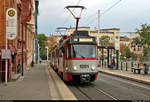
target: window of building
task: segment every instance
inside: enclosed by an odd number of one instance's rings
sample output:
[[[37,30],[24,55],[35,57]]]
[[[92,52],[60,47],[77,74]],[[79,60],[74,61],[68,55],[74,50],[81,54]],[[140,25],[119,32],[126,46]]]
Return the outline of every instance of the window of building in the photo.
[[[135,51],[136,51],[136,45],[133,43],[132,42],[131,49]]]
[[[140,44],[136,45],[138,46],[138,51],[142,51],[142,45]]]

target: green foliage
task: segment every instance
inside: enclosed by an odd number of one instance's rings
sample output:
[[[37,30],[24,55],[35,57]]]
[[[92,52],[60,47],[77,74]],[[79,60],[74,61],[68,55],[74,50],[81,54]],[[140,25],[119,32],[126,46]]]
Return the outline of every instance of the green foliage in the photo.
[[[148,55],[148,50],[150,47],[150,25],[146,24],[142,24],[141,27],[141,29],[137,29],[137,33],[141,36],[139,38],[135,38],[134,41],[135,42],[139,42],[136,44],[141,44],[144,48],[143,52],[144,52],[143,58],[144,57]],[[141,59],[142,59],[142,58],[141,57]]]
[[[134,38],[133,39],[133,43],[137,44],[141,44],[141,39],[138,37]]]
[[[137,60],[137,55],[133,53],[131,53],[131,56],[132,60]]]
[[[143,57],[144,56],[150,56],[150,48],[144,47],[143,51],[144,53]]]
[[[131,53],[129,47],[126,46],[124,49],[123,55],[128,59],[131,57]]]
[[[141,29],[136,29],[138,34],[140,35],[139,42],[140,40],[140,44],[145,45],[147,45],[149,48],[150,44],[150,25],[146,24],[142,24],[141,27]]]
[[[44,49],[43,47],[42,51],[40,48],[40,55],[43,60],[46,60],[47,58],[47,52],[46,48]]]
[[[100,45],[104,46],[108,45],[108,43],[110,39],[110,37],[108,36],[102,36],[100,39]]]
[[[120,60],[121,60],[125,61],[126,59],[125,60],[124,56],[120,56]]]
[[[38,37],[38,42],[41,48],[45,48],[45,47],[47,40],[47,36],[46,38],[45,34],[38,34],[37,39]]]
[[[46,38],[45,34],[38,34],[37,39],[38,37],[38,41],[40,48],[40,57],[45,60],[47,56],[46,47],[45,49],[47,41],[47,36]]]

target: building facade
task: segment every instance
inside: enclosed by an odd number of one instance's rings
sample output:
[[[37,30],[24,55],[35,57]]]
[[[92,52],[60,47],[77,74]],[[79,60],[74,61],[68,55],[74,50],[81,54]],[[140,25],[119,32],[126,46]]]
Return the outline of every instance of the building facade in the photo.
[[[26,70],[26,67],[28,63],[28,60],[32,59],[27,56],[30,56],[33,51],[34,50],[28,50],[32,48],[31,46],[33,42],[32,41],[34,38],[34,34],[33,29],[35,28],[31,29],[27,23],[28,22],[30,22],[35,24],[35,22],[31,22],[35,20],[33,19],[32,21],[32,17],[34,9],[34,4],[35,0],[0,0],[0,36],[1,36],[0,39],[0,81],[3,81],[5,78],[5,60],[1,58],[2,53],[1,52],[2,49],[5,49],[6,45],[6,29],[6,10],[9,8],[13,8],[17,10],[17,37],[13,40],[8,40],[8,49],[10,49],[11,53],[11,59],[8,60],[8,79],[11,79],[13,74],[20,73],[21,71],[19,70],[22,70],[18,68],[18,65],[21,64],[22,58],[22,54],[21,56],[22,51],[21,46],[22,45],[21,43],[23,40],[23,58],[24,70]],[[23,33],[23,37],[22,39],[22,35]]]

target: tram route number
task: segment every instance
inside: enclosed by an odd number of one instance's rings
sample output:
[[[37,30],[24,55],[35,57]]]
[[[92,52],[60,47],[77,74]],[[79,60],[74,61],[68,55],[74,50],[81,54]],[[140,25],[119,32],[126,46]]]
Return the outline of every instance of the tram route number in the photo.
[[[89,68],[89,65],[80,65],[80,68]]]

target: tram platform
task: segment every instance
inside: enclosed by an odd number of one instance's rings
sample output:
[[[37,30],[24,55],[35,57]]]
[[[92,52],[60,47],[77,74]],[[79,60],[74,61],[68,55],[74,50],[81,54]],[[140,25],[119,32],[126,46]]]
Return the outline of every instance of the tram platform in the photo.
[[[125,70],[117,69],[119,70],[107,68],[106,67],[102,68],[99,67],[98,69],[100,73],[103,73],[115,76],[123,78],[130,80],[136,81],[142,83],[149,84],[150,86],[150,73],[149,73],[145,75],[144,73],[138,74],[133,73],[131,70],[131,69],[130,67],[127,71]]]
[[[48,63],[43,63],[39,64],[36,64],[27,71],[25,71],[24,76],[25,77],[21,77],[14,81],[14,80],[8,82],[7,86],[6,87],[5,83],[0,83],[0,100],[77,100],[75,96],[73,94],[64,83],[57,75],[53,70],[53,69],[48,66]]]

